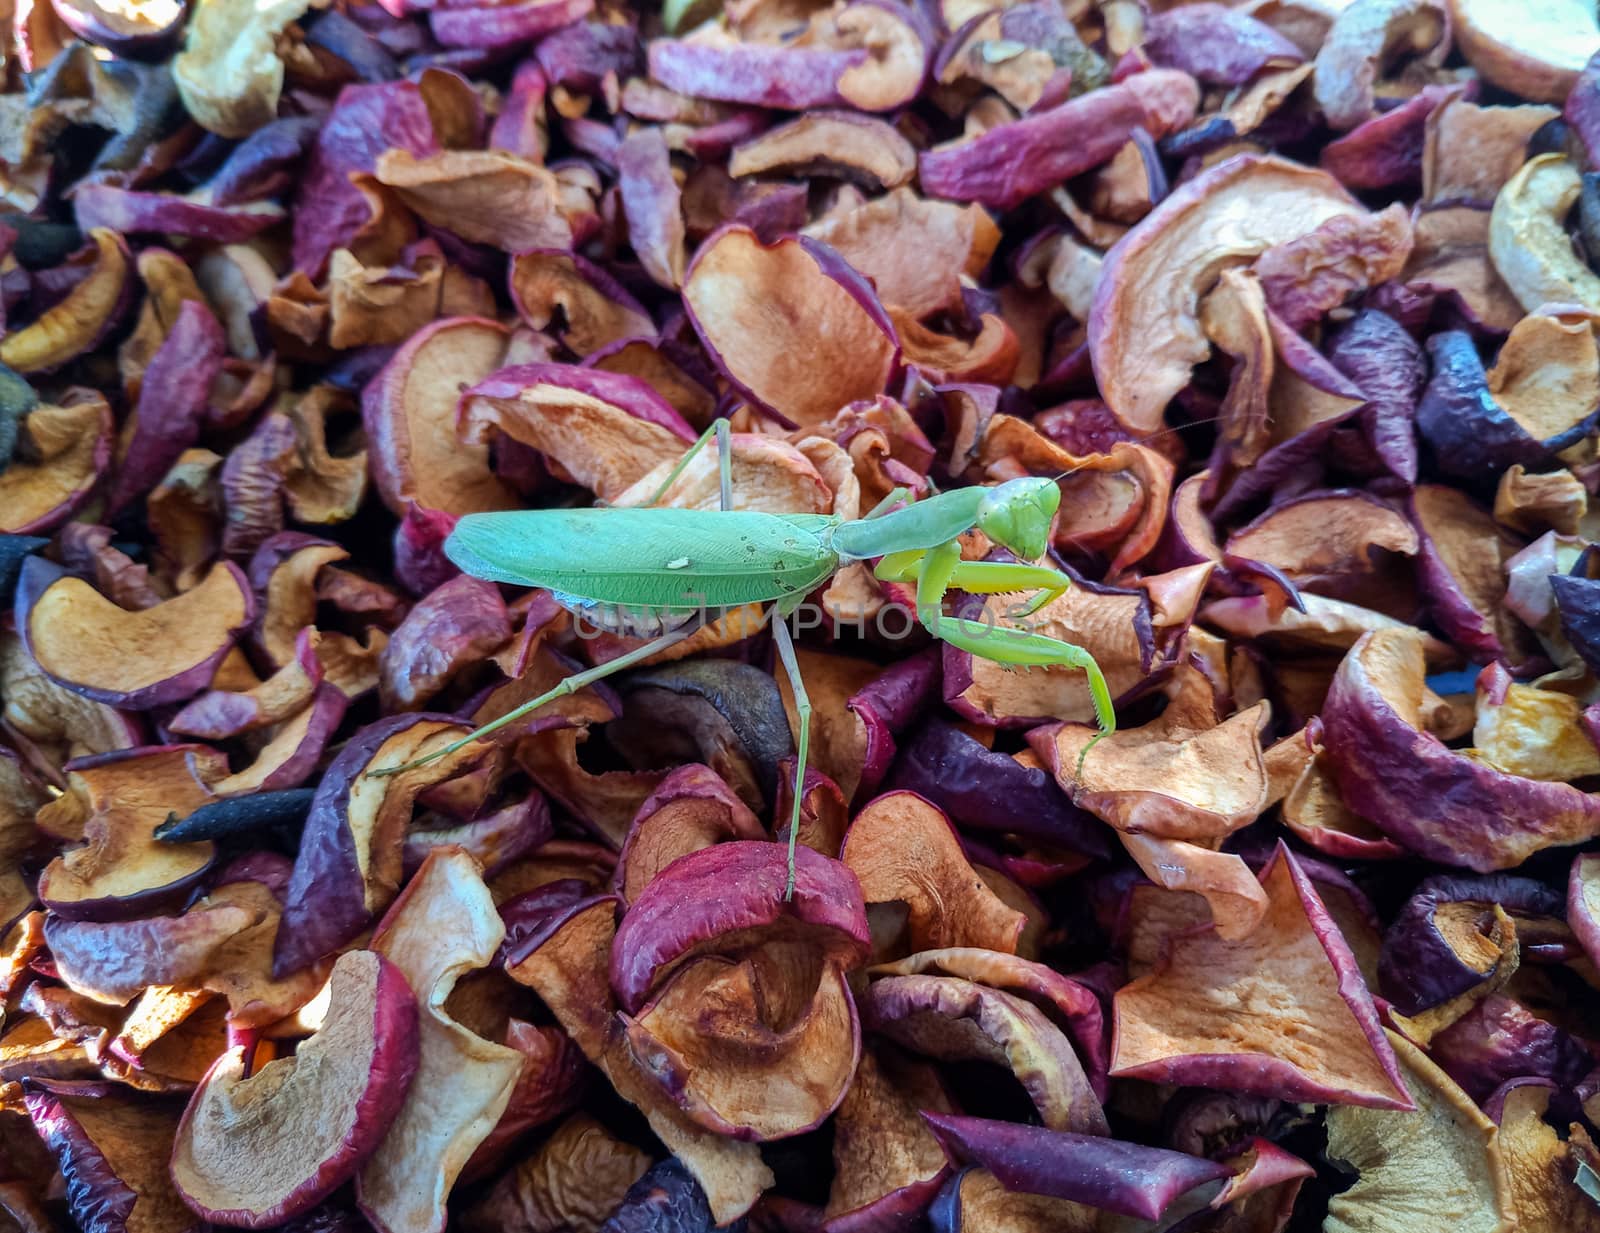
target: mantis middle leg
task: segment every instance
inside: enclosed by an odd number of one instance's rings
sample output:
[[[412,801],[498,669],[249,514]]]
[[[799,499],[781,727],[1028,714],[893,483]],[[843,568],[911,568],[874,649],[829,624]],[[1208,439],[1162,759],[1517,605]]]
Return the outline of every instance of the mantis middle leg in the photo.
[[[643,507],[650,507],[657,504],[688,467],[693,460],[714,436],[717,440],[719,469],[719,493],[721,509],[725,511],[733,509],[731,465],[731,430],[727,418],[717,418],[696,440],[672,468],[653,494],[643,503]]]
[[[775,608],[773,614],[773,636],[778,655],[791,683],[798,721],[796,768],[787,847],[787,873],[784,896],[785,901],[792,899],[795,886],[795,860],[802,808],[803,789],[808,761],[812,707],[802,678],[787,622],[788,612]]]

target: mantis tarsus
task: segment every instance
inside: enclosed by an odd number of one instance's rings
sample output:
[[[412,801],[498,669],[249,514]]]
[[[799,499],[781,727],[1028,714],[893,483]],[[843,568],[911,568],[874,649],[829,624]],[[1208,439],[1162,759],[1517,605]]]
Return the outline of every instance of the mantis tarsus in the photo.
[[[445,543],[446,555],[465,572],[480,579],[549,588],[564,607],[604,627],[655,635],[643,645],[603,664],[571,675],[553,689],[423,758],[378,773],[395,774],[446,755],[560,698],[642,662],[693,633],[704,620],[744,604],[772,602],[778,618],[771,622],[777,654],[790,679],[799,723],[786,896],[791,896],[812,712],[786,621],[843,563],[876,559],[879,580],[916,584],[918,621],[936,637],[973,654],[1007,666],[1068,666],[1086,672],[1102,736],[1116,727],[1112,700],[1100,667],[1086,650],[1036,632],[946,615],[942,603],[951,589],[980,594],[1038,591],[1014,616],[1029,616],[1073,585],[1069,576],[1053,568],[1025,563],[964,561],[958,538],[973,527],[1027,562],[1044,555],[1061,493],[1054,478],[1015,478],[994,487],[961,487],[896,509],[910,494],[898,488],[863,519],[847,520],[835,515],[758,513],[732,510],[730,435],[727,420],[718,420],[690,447],[644,506],[483,513],[463,516]],[[714,436],[719,450],[721,510],[687,510],[654,506]]]

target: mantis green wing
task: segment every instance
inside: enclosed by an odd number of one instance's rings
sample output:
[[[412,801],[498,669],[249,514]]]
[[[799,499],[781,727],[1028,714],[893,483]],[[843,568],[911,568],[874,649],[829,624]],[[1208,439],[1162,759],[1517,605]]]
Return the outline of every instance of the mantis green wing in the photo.
[[[471,576],[526,586],[543,586],[597,602],[656,609],[717,608],[782,599],[808,592],[834,572],[840,559],[819,537],[838,520],[826,515],[776,515],[752,512],[637,508],[497,512],[463,516],[444,544],[451,560]]]

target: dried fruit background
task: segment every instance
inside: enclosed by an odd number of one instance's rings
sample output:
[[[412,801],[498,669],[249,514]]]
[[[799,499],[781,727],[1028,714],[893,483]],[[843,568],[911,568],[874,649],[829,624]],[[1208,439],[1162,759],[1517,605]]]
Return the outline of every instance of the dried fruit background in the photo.
[[[0,1233],[186,1233],[212,1223],[327,1233],[774,1232],[1550,1233],[1600,1229],[1600,553],[1600,23],[1584,0],[834,0],[670,0],[660,13],[605,0],[16,0],[6,8],[0,135],[0,983]],[[849,565],[811,597],[799,657],[816,709],[794,899],[783,898],[796,708],[753,611],[729,613],[655,661],[417,770],[379,776],[638,643],[584,629],[549,595],[463,576],[441,550],[457,517],[478,511],[641,503],[716,416],[731,419],[737,508],[858,518],[890,494],[1056,475],[1064,494],[1048,557],[1079,583],[1034,617],[1036,630],[1092,651],[1118,700],[1119,729],[1082,760],[1094,713],[1081,672],[1001,670],[912,629],[910,590]],[[666,493],[669,506],[716,508],[717,470],[704,455]],[[1006,620],[1008,598],[963,597],[961,614]]]

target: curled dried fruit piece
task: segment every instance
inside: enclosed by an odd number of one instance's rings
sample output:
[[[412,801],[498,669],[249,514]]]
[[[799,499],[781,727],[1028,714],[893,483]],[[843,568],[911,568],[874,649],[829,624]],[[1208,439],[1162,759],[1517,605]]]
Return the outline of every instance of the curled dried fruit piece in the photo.
[[[1199,323],[1200,300],[1224,267],[1248,264],[1267,249],[1311,232],[1331,218],[1365,213],[1331,176],[1276,157],[1241,155],[1207,170],[1169,196],[1109,254],[1097,285],[1089,323],[1089,343],[1102,397],[1128,429],[1144,434],[1160,428],[1165,404],[1188,383],[1192,369],[1210,354],[1210,345]]]
[[[31,448],[30,458],[13,458],[0,472],[0,531],[9,536],[51,530],[74,514],[89,498],[110,464],[113,438],[110,408],[102,397],[75,389],[64,395],[61,404],[44,404],[30,410],[20,428]]]
[[[133,274],[124,242],[114,231],[98,227],[88,236],[94,247],[95,262],[86,277],[76,283],[60,302],[45,310],[35,321],[19,330],[9,331],[0,342],[0,362],[20,373],[52,370],[91,349],[112,326],[129,299]]]
[[[179,1123],[175,1111],[165,1104],[143,1099],[112,1084],[63,1082],[31,1079],[23,1098],[34,1128],[54,1155],[66,1183],[69,1209],[84,1233],[188,1233],[202,1227],[201,1218],[185,1207],[167,1174],[166,1163]]]
[[[850,1085],[862,1047],[854,1000],[841,967],[792,948],[778,947],[736,961],[716,956],[693,959],[676,971],[639,1015],[629,1018],[625,1030],[630,1052],[693,1120],[718,1133],[762,1142],[815,1130],[838,1106]]]
[[[1578,168],[1563,155],[1552,153],[1531,158],[1497,195],[1489,223],[1488,248],[1497,272],[1526,311],[1535,312],[1544,304],[1576,304],[1592,311],[1600,311],[1600,278],[1578,258],[1565,231],[1565,219],[1578,199],[1582,184]]]
[[[1590,795],[1563,783],[1550,783],[1514,776],[1447,746],[1421,727],[1425,670],[1421,633],[1411,630],[1379,630],[1364,635],[1342,662],[1330,688],[1323,716],[1328,762],[1345,803],[1413,853],[1430,859],[1483,872],[1509,868],[1546,847],[1578,843],[1600,832],[1600,806]]]
[[[67,765],[69,787],[86,812],[81,828],[83,844],[54,859],[39,877],[38,895],[57,917],[86,920],[104,920],[132,916],[174,900],[189,890],[209,870],[216,853],[209,841],[171,846],[156,841],[154,831],[173,812],[184,814],[213,798],[211,786],[227,769],[221,756],[202,746],[169,746],[129,750]]]
[[[1351,952],[1304,871],[1281,845],[1260,877],[1268,899],[1266,914],[1248,937],[1230,942],[1208,925],[1170,935],[1157,969],[1119,990],[1115,996],[1112,1075],[1225,1088],[1278,1098],[1400,1109],[1411,1107],[1373,1004]],[[1238,1015],[1233,1008],[1242,1004],[1271,1004],[1273,1015],[1259,1018]]]
[[[1410,1233],[1419,1228],[1445,1227],[1478,1233],[1497,1233],[1511,1226],[1505,1204],[1505,1174],[1494,1126],[1469,1098],[1414,1045],[1393,1031],[1387,1035],[1415,1112],[1407,1112],[1339,1105],[1328,1112],[1328,1155],[1359,1172],[1355,1184],[1331,1199],[1325,1226],[1329,1233]],[[1415,1179],[1424,1175],[1438,1181],[1424,1191],[1415,1188]]]
[[[587,1056],[604,1073],[622,1098],[639,1107],[664,1145],[685,1164],[705,1190],[714,1218],[724,1224],[745,1213],[773,1180],[755,1145],[709,1132],[688,1118],[657,1084],[640,1069],[617,1026],[616,1001],[606,974],[615,931],[615,899],[588,899],[555,914],[509,956],[508,969],[513,978],[534,989]]]
[[[863,1019],[869,1028],[910,1049],[948,1061],[975,1060],[998,1062],[1010,1068],[1034,1103],[1044,1124],[1054,1129],[1097,1135],[1110,1133],[1106,1118],[1081,1066],[1063,1034],[1032,1004],[1011,994],[952,977],[924,975],[888,976],[872,983],[863,1001]]]
[[[1081,725],[1061,725],[1036,731],[1030,737],[1075,803],[1123,832],[1187,841],[1214,842],[1257,818],[1271,799],[1260,739],[1271,709],[1263,702],[1219,722],[1212,687],[1198,668],[1179,666],[1168,684],[1168,705],[1157,719],[1142,727],[1120,730],[1096,742],[1088,757],[1079,758],[1097,733]]]
[[[624,1009],[634,1013],[673,970],[699,955],[771,941],[801,940],[820,949],[829,964],[850,968],[866,954],[867,930],[860,892],[848,868],[805,847],[797,850],[793,894],[785,897],[786,867],[784,846],[764,841],[735,841],[692,852],[667,867],[646,888],[624,916],[610,958],[611,984]]]
[[[418,998],[418,1053],[411,1096],[391,1108],[387,1132],[356,1178],[357,1198],[363,1212],[382,1233],[435,1233],[445,1227],[445,1204],[457,1175],[505,1111],[524,1061],[519,1051],[484,1039],[449,1016],[446,1001],[459,978],[489,964],[506,932],[473,857],[458,849],[444,849],[427,858],[374,934],[371,949],[393,965]]]
[[[732,382],[760,405],[801,426],[820,424],[854,401],[874,398],[885,391],[899,351],[894,329],[870,285],[825,244],[805,238],[785,238],[768,247],[747,227],[728,226],[704,243],[689,266],[683,288],[684,306],[711,358]]]
[[[37,665],[60,684],[91,699],[138,711],[185,699],[206,686],[238,635],[253,619],[256,608],[242,571],[229,562],[219,563],[190,591],[135,613],[118,608],[87,583],[36,556],[24,564],[15,601],[16,625]]]
[[[276,1059],[250,1074],[243,1047],[228,1050],[197,1088],[179,1126],[172,1158],[172,1178],[185,1202],[213,1222],[249,1228],[267,1228],[308,1210],[351,1177],[378,1148],[403,1103],[418,1067],[417,1002],[398,968],[372,951],[351,951],[336,961],[329,982],[328,1010],[319,1030],[290,1057]]]
[[[371,724],[349,740],[324,773],[311,806],[286,894],[283,923],[275,941],[274,972],[278,978],[302,969],[357,936],[373,917],[391,904],[402,882],[404,834],[417,796],[474,765],[491,752],[483,742],[474,742],[450,755],[408,772],[379,776],[372,773],[409,762],[466,734],[470,729],[445,717],[404,713]]]
[[[172,73],[187,112],[203,127],[224,137],[245,138],[275,118],[285,70],[275,42],[284,28],[304,14],[308,6],[305,0],[279,0],[266,4],[233,0],[197,0],[187,30],[184,50],[172,62]]]
[[[1154,1221],[1183,1193],[1230,1175],[1228,1166],[1182,1153],[1106,1138],[963,1116],[924,1113],[924,1117],[953,1162],[987,1169],[1008,1193],[1042,1196],[1141,1220]]]
[[[904,791],[888,793],[873,800],[859,813],[847,834],[840,858],[860,882],[862,896],[869,905],[903,903],[906,907],[909,950],[920,951],[952,946],[971,946],[1011,953],[1016,952],[1027,919],[1011,907],[975,874],[948,819],[925,799]]]

